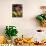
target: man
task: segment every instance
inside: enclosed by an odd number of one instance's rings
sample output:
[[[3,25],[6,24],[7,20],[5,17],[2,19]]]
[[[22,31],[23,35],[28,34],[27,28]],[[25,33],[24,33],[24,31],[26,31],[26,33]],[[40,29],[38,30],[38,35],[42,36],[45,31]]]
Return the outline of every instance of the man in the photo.
[[[12,17],[22,17],[22,6],[18,4],[14,4],[16,5],[13,5]]]
[[[41,6],[40,9],[42,10],[42,14],[39,15],[35,18],[40,21],[41,26],[46,27],[46,6]]]

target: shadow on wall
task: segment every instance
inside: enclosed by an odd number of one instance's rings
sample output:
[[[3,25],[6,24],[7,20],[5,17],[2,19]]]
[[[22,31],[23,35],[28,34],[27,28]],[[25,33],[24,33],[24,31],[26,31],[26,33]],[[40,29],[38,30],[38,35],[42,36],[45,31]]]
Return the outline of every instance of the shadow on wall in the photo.
[[[34,17],[30,18],[30,23],[35,26],[39,27],[40,26],[39,21],[36,20],[36,17],[32,16]]]

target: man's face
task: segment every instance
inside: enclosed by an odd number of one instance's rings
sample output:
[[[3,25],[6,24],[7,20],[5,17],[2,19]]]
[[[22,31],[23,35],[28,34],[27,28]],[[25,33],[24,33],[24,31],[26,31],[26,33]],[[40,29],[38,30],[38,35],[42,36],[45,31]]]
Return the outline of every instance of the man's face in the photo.
[[[20,7],[19,6],[15,8],[17,10],[15,11],[20,11]]]
[[[45,15],[46,13],[46,8],[42,8],[42,11]]]

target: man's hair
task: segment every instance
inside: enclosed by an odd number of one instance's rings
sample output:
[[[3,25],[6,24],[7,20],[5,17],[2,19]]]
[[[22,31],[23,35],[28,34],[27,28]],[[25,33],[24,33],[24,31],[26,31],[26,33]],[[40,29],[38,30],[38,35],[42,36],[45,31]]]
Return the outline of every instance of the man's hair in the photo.
[[[22,10],[22,4],[13,4],[12,7],[13,12],[17,6],[18,7]]]
[[[44,9],[45,8],[46,10],[46,6],[40,6],[40,9]]]

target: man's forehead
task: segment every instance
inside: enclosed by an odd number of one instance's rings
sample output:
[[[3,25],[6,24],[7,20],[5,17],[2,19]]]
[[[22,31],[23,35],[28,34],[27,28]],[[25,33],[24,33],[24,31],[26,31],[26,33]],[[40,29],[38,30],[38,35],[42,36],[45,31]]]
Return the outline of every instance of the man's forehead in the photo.
[[[40,9],[46,9],[46,6],[40,6]]]

